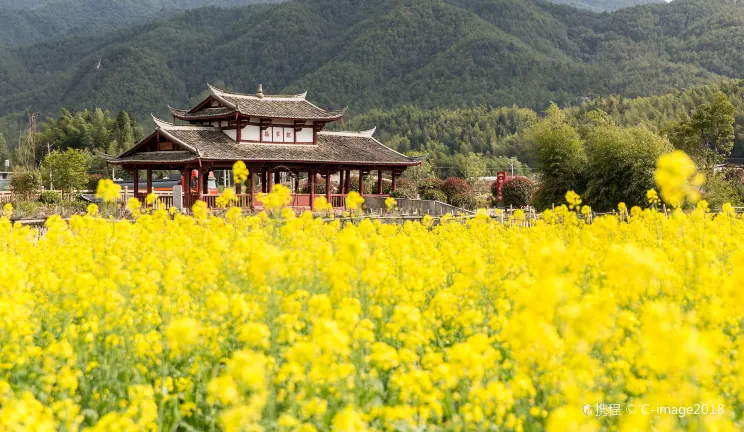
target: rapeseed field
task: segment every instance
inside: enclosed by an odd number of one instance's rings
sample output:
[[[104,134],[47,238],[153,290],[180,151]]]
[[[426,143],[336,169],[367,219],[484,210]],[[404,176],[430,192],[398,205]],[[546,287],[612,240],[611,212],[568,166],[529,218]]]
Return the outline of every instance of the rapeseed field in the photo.
[[[10,223],[11,207],[0,221],[0,428],[6,431],[451,431],[740,430],[744,388],[744,221],[729,204],[715,214],[701,201],[694,210],[660,210],[657,191],[649,192],[650,209],[620,207],[617,214],[585,220],[580,195],[567,194],[568,204],[549,211],[528,227],[522,212],[504,223],[481,212],[468,220],[449,217],[399,225],[371,221],[329,221],[282,210],[281,190],[264,201],[276,210],[246,217],[236,208],[217,218],[198,205],[192,217],[162,210],[142,211],[134,221],[115,221],[98,216],[94,205],[86,216],[48,219],[44,232]],[[673,154],[658,163],[659,194],[670,202],[694,201],[700,179],[681,154]],[[101,195],[115,196],[104,183]]]

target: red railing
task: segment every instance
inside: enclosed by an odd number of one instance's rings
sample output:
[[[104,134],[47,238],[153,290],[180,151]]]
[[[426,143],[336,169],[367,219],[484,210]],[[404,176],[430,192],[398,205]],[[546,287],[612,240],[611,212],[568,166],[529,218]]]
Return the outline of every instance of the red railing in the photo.
[[[311,207],[311,199],[310,194],[292,194],[292,200],[291,207]]]
[[[233,205],[242,208],[250,208],[251,206],[251,201],[252,195],[250,194],[236,194],[237,201],[233,203]]]
[[[332,194],[330,195],[331,199],[330,202],[333,208],[345,208],[346,206],[346,195],[342,194]]]

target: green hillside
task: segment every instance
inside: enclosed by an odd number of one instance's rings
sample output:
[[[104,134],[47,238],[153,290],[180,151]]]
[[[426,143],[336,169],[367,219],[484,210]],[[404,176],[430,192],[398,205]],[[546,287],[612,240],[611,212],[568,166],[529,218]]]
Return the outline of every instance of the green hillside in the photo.
[[[57,113],[61,106],[74,109],[100,107],[116,112],[122,108],[145,120],[150,112],[167,116],[166,104],[186,106],[204,92],[208,82],[243,91],[253,91],[260,82],[268,92],[292,92],[309,90],[310,99],[330,109],[350,105],[349,116],[378,108],[413,105],[423,108],[469,106],[519,106],[541,109],[550,101],[576,105],[588,97],[616,94],[632,97],[665,93],[730,77],[740,77],[744,68],[744,7],[734,0],[682,0],[621,10],[610,14],[598,14],[535,0],[303,0],[269,6],[251,6],[227,10],[214,8],[194,10],[168,20],[94,37],[79,37],[0,51],[0,116],[34,109],[44,114]]]
[[[27,45],[74,35],[90,35],[160,19],[172,17],[180,11],[207,6],[234,7],[254,3],[275,3],[280,0],[84,0],[16,1],[0,0],[0,45],[5,46]]]
[[[436,108],[427,110],[412,106],[406,106],[387,110],[377,109],[351,119],[343,127],[352,130],[363,130],[378,126],[376,136],[402,153],[412,151],[426,153],[433,164],[440,167],[456,167],[463,162],[462,156],[472,152],[485,155],[489,167],[505,169],[509,166],[507,158],[515,158],[521,162],[533,165],[532,152],[521,133],[538,119],[541,114],[529,109],[516,107],[496,108],[483,106],[456,108]],[[735,146],[731,157],[744,158],[744,81],[732,80],[717,84],[701,86],[660,96],[629,98],[618,96],[604,97],[588,100],[578,106],[563,109],[574,123],[580,123],[585,114],[597,110],[604,112],[613,122],[622,127],[643,126],[660,135],[668,135],[685,119],[701,106],[714,100],[716,92],[722,91],[735,107]]]
[[[569,6],[591,10],[596,12],[613,11],[624,8],[651,3],[660,3],[665,0],[551,0],[552,2]]]

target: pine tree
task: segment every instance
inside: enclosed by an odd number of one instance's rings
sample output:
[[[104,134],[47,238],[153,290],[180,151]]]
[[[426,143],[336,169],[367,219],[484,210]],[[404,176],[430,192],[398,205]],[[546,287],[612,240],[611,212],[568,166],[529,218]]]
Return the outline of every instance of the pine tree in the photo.
[[[121,110],[116,119],[116,123],[113,137],[119,144],[125,148],[129,148],[134,145],[134,134],[132,128],[129,114],[125,111]]]

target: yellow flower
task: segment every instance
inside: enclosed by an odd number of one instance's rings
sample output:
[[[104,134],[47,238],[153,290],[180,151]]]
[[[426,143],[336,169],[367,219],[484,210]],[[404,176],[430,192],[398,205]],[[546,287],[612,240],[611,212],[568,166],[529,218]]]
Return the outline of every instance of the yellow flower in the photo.
[[[172,354],[177,356],[187,354],[197,345],[200,339],[200,325],[196,320],[187,318],[181,318],[170,322],[165,332],[168,344]]]
[[[703,174],[698,173],[694,163],[687,154],[680,150],[675,150],[674,152],[661,156],[658,161],[655,173],[655,180],[666,203],[675,207],[678,207],[687,199],[695,203],[699,198],[699,187],[704,183],[705,179]]]
[[[240,217],[242,213],[242,210],[238,207],[232,207],[226,212],[225,217],[228,221],[234,221]]]
[[[87,214],[90,216],[94,216],[98,214],[99,210],[98,206],[96,204],[92,203],[87,206]]]
[[[385,201],[385,205],[387,210],[389,211],[393,211],[397,209],[397,201],[396,199],[392,197],[388,197]]]
[[[237,202],[238,198],[235,193],[235,190],[231,188],[225,188],[220,196],[216,198],[216,204],[218,208],[225,208],[231,206],[235,202]]]
[[[623,202],[620,202],[618,205],[618,209],[621,214],[626,214],[628,211],[627,205]]]
[[[569,209],[573,210],[574,209],[578,209],[580,204],[582,203],[581,197],[575,192],[573,190],[566,192],[565,198],[567,202],[569,205]]]
[[[319,196],[321,197],[316,198],[314,202],[314,207],[316,211],[323,212],[328,212],[332,210],[332,204],[328,202],[326,198],[323,196]]]
[[[721,213],[724,215],[729,216],[735,216],[736,212],[733,206],[730,202],[727,202],[722,205]]]
[[[147,206],[151,206],[157,201],[158,197],[153,193],[148,193],[146,197],[146,204]]]
[[[12,215],[13,211],[13,207],[11,203],[6,203],[3,208],[3,211],[4,217],[10,219],[10,218]]]
[[[333,418],[332,423],[332,427],[334,431],[343,432],[363,432],[367,431],[367,427],[360,414],[355,411],[351,406],[348,406],[337,413]]]
[[[137,199],[137,198],[133,197],[128,200],[127,206],[130,211],[134,217],[139,217],[142,206],[141,202]]]
[[[657,193],[655,189],[651,189],[647,191],[647,199],[650,205],[656,205],[660,204],[660,200]]]
[[[209,216],[210,210],[205,201],[197,200],[192,207],[192,212],[194,216],[198,220],[204,220]]]
[[[278,184],[273,186],[272,191],[267,194],[258,194],[257,199],[268,211],[279,209],[288,205],[292,202],[292,198],[291,191],[283,185]]]
[[[103,200],[105,202],[113,202],[117,200],[120,196],[121,192],[121,186],[116,184],[110,179],[101,179],[98,183],[96,191],[96,197]]]
[[[248,177],[250,173],[243,161],[238,161],[234,163],[232,170],[233,172],[233,179],[235,184],[242,184]]]
[[[357,191],[352,191],[347,194],[346,201],[346,207],[350,210],[357,210],[361,209],[363,202],[364,204],[364,199]]]
[[[524,211],[520,209],[514,211],[513,216],[514,220],[521,222],[525,221],[526,217],[526,215]]]
[[[236,383],[230,375],[224,375],[210,380],[208,387],[208,394],[211,400],[211,403],[219,403],[226,406],[239,402],[240,393]]]

